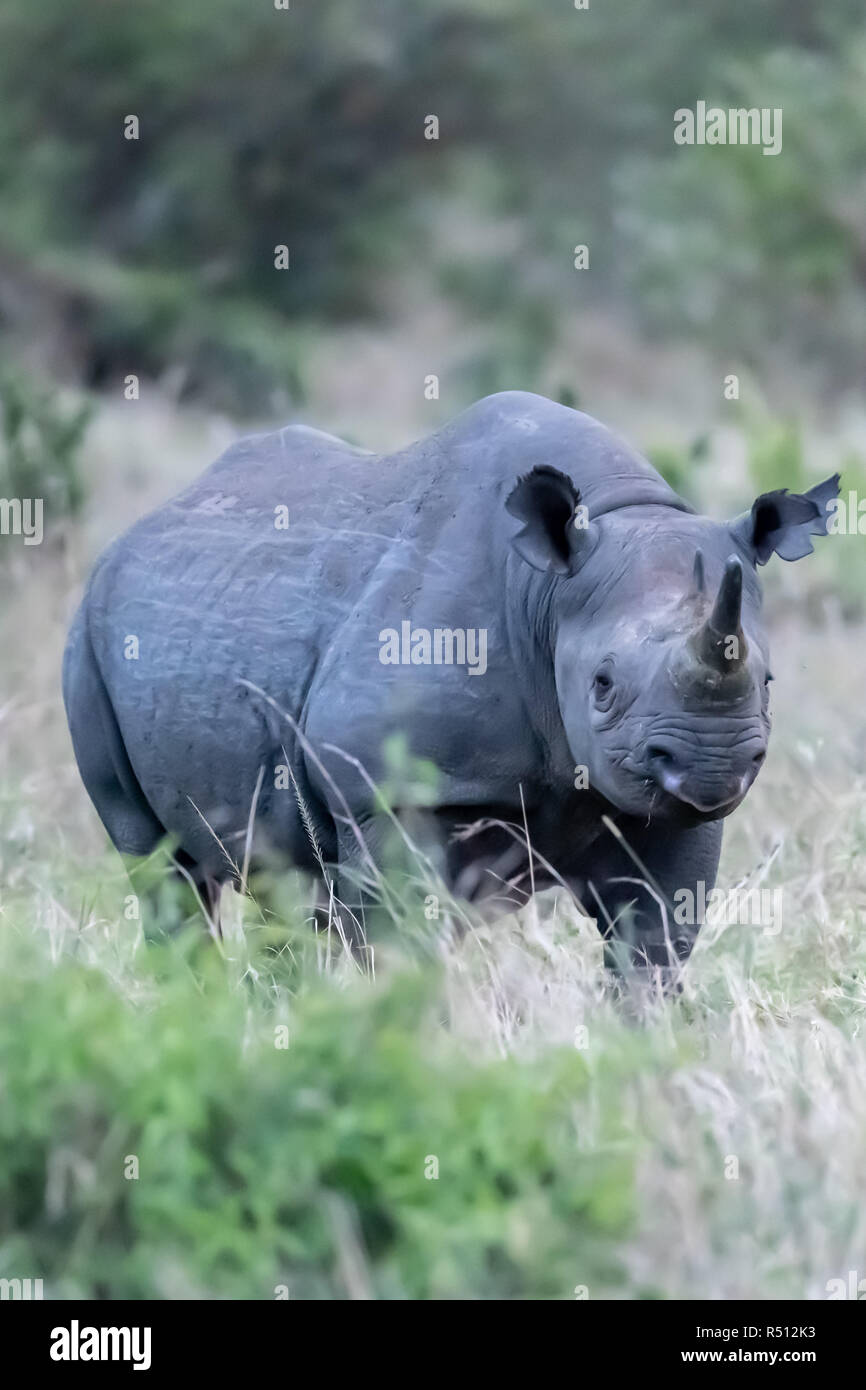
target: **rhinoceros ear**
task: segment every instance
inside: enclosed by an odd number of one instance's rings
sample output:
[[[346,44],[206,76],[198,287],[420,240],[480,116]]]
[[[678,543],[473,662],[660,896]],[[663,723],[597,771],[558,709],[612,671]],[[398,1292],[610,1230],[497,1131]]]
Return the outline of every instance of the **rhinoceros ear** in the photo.
[[[504,503],[511,515],[524,522],[524,526],[512,539],[513,546],[525,561],[538,570],[555,572],[563,575],[573,573],[581,553],[585,553],[595,532],[585,515],[585,508],[580,508],[580,494],[569,477],[552,467],[542,465],[520,478]]]
[[[787,561],[796,560],[812,552],[811,535],[826,535],[831,512],[830,504],[839,494],[840,475],[836,474],[802,494],[793,494],[784,489],[763,494],[757,498],[750,511],[732,523],[732,529],[739,542],[752,551],[756,564],[765,565],[774,552]]]

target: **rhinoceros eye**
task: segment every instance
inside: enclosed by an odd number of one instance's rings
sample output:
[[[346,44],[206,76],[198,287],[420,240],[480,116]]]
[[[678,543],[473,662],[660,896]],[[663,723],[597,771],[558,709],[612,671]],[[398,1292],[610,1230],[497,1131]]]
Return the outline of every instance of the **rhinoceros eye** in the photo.
[[[593,683],[593,692],[596,704],[599,708],[604,709],[608,708],[612,702],[614,691],[614,684],[611,672],[608,668],[602,667],[596,672]]]

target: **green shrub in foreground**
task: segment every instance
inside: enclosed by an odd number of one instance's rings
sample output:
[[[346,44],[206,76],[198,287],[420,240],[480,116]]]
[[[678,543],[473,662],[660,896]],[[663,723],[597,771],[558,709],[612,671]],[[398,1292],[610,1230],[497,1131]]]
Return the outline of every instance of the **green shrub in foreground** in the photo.
[[[512,1060],[470,1065],[435,1019],[435,974],[403,973],[384,985],[360,981],[343,991],[321,980],[277,1016],[257,989],[231,988],[217,952],[198,953],[194,970],[182,946],[149,948],[141,971],[147,1003],[130,1004],[102,971],[68,958],[51,967],[33,942],[4,928],[0,982],[0,1086],[0,1276],[44,1278],[46,1297],[191,1297],[274,1298],[276,1286],[287,1286],[290,1297],[569,1297],[578,1283],[595,1289],[616,1276],[608,1247],[628,1222],[632,1192],[629,1156],[611,1143],[582,1153],[572,1111],[589,1083],[584,1060],[572,1049],[550,1052],[537,1064]],[[138,1160],[138,1179],[125,1177],[131,1155]]]

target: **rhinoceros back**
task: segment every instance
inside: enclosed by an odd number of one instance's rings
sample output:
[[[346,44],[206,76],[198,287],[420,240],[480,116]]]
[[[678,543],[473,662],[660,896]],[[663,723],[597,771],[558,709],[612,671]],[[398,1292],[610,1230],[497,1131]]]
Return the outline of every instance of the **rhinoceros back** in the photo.
[[[219,862],[244,833],[258,784],[258,815],[299,860],[306,845],[293,798],[274,794],[272,769],[286,760],[301,792],[307,791],[292,722],[303,730],[308,695],[345,630],[367,625],[373,635],[395,614],[424,608],[437,614],[465,593],[483,615],[501,605],[503,567],[514,525],[503,504],[517,477],[539,464],[552,464],[571,476],[592,516],[623,506],[649,502],[690,511],[648,463],[590,417],[535,396],[515,391],[484,399],[432,436],[392,455],[374,456],[317,431],[295,426],[240,441],[177,497],[143,519],[110,547],[94,571],[70,648],[67,684],[71,723],[92,704],[95,733],[89,745],[73,731],[85,781],[116,844],[136,849],[166,827],[192,858]],[[133,828],[127,836],[117,815],[104,812],[106,778],[117,797],[127,788]],[[101,763],[92,749],[103,741]]]

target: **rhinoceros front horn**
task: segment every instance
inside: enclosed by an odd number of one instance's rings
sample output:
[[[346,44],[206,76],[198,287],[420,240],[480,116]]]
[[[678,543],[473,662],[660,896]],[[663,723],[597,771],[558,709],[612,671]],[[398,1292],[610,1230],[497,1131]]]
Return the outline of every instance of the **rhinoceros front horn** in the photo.
[[[721,675],[735,674],[743,667],[747,653],[746,639],[741,626],[741,610],[743,577],[742,564],[736,556],[731,556],[727,561],[718,594],[711,614],[695,635],[693,649],[702,663]]]

